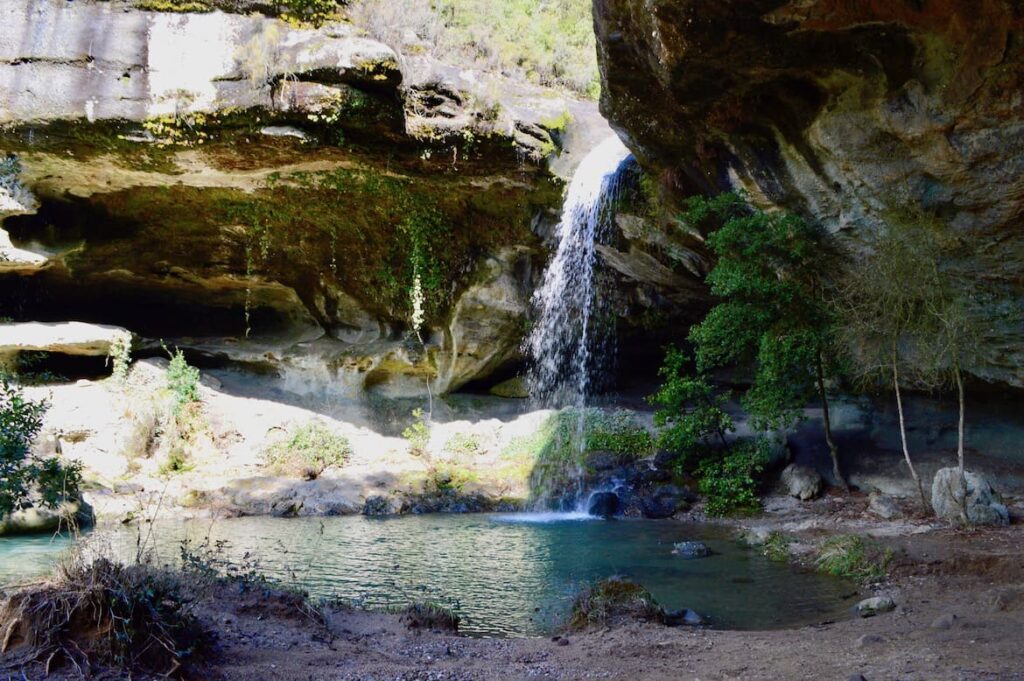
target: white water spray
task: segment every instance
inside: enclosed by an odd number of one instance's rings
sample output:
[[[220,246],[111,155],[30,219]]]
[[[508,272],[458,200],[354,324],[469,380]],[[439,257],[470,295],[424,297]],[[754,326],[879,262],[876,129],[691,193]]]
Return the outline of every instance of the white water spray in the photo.
[[[556,229],[557,249],[532,300],[538,312],[537,322],[524,347],[534,363],[528,376],[531,394],[547,405],[584,407],[591,387],[594,370],[604,358],[600,352],[611,340],[607,327],[595,318],[596,301],[594,277],[597,254],[596,245],[610,234],[612,218],[609,210],[621,188],[624,172],[633,157],[614,134],[592,150],[578,168],[567,191],[560,222]]]

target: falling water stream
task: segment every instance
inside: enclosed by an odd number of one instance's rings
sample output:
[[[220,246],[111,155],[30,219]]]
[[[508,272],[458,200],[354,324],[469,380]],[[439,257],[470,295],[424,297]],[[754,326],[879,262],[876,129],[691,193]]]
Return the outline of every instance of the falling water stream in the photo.
[[[585,411],[597,371],[606,371],[614,353],[614,338],[609,325],[600,313],[600,301],[595,284],[598,245],[612,234],[613,208],[632,162],[632,156],[616,135],[612,135],[592,150],[580,164],[567,190],[560,221],[555,231],[556,249],[533,299],[537,315],[535,326],[526,341],[525,348],[532,362],[528,378],[531,395],[546,407],[574,407],[577,414],[576,446],[583,449]],[[576,511],[586,510],[581,471],[577,476]]]
[[[590,152],[578,168],[567,191],[560,221],[555,231],[556,251],[532,300],[538,313],[536,324],[526,342],[526,348],[533,363],[529,378],[531,394],[549,406],[585,406],[594,371],[602,359],[601,352],[611,341],[609,330],[596,316],[595,269],[598,243],[610,235],[612,218],[610,208],[619,194],[623,178],[632,158],[629,151],[616,136],[611,136]]]

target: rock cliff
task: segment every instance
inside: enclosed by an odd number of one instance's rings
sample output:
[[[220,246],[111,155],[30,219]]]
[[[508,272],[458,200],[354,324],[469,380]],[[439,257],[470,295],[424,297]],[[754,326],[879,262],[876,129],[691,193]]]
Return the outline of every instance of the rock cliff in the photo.
[[[143,350],[165,338],[211,360],[244,362],[277,372],[328,371],[342,384],[397,395],[421,393],[427,378],[441,392],[482,377],[516,359],[535,271],[543,262],[542,234],[557,217],[562,181],[594,138],[610,133],[593,104],[492,74],[455,69],[426,58],[402,58],[347,23],[305,29],[256,14],[144,12],[117,2],[13,0],[0,5],[0,232],[0,316],[20,322],[80,321],[121,325],[138,334]],[[411,287],[420,278],[426,315],[425,344],[410,341]]]
[[[964,244],[969,255],[948,263],[984,285],[977,304],[985,310],[984,355],[971,369],[978,378],[1024,388],[1024,131],[1024,43],[1021,39],[1024,17],[1019,3],[1007,0],[863,1],[835,0],[723,0],[712,3],[689,0],[595,0],[595,20],[603,79],[602,110],[649,171],[676,196],[729,189],[745,190],[757,203],[794,209],[823,224],[856,254],[888,219],[921,211],[938,217],[947,233]]]

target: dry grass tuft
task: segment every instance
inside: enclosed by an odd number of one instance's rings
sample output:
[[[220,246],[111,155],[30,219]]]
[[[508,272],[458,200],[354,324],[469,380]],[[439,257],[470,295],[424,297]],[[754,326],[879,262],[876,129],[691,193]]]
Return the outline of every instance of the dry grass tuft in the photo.
[[[75,557],[60,566],[53,582],[20,591],[9,596],[0,605],[0,651],[5,655],[4,668],[14,670],[31,663],[44,663],[47,674],[60,665],[70,665],[80,676],[87,677],[94,666],[180,677],[186,672],[187,666],[207,652],[211,639],[192,614],[178,575],[143,562],[125,565],[101,557],[88,561]]]

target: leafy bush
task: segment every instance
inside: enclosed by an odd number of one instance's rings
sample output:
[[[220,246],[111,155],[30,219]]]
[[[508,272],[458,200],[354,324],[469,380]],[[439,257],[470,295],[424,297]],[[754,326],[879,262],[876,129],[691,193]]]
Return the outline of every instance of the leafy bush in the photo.
[[[604,626],[638,620],[642,621],[665,622],[665,613],[647,589],[623,577],[611,577],[584,588],[576,597],[567,626],[569,630],[581,631],[595,626]]]
[[[832,575],[867,583],[881,580],[886,577],[888,566],[892,559],[892,551],[887,549],[883,550],[876,544],[865,541],[862,537],[855,535],[840,535],[826,540],[819,549],[816,564],[818,569]]]
[[[759,474],[763,471],[769,457],[768,446],[765,440],[761,439],[735,445],[722,456],[707,458],[696,468],[700,492],[705,498],[707,515],[715,516],[755,512],[760,509],[760,501],[757,494]]]
[[[781,562],[787,561],[790,557],[789,546],[791,542],[791,538],[778,531],[773,531],[769,533],[762,546],[762,551],[763,555],[771,560]]]
[[[664,380],[657,392],[649,398],[650,402],[658,407],[654,419],[655,425],[659,428],[658,443],[661,447],[677,454],[679,465],[684,466],[695,458],[706,454],[713,446],[728,447],[726,435],[734,429],[733,420],[723,409],[729,398],[729,393],[716,390],[704,375],[692,373],[692,362],[686,353],[674,347],[669,347],[666,352],[666,358],[658,373]]]
[[[171,359],[166,372],[167,385],[173,396],[175,414],[179,413],[184,406],[193,403],[200,402],[199,386],[200,374],[198,369],[188,364],[182,351],[178,349]]]
[[[41,429],[48,406],[45,401],[34,401],[26,398],[21,389],[4,377],[0,377],[0,517],[39,501],[44,507],[55,508],[65,501],[77,498],[81,481],[81,470],[79,464],[63,464],[56,458],[43,458],[32,455],[31,446]]]
[[[410,453],[416,456],[427,456],[430,437],[430,430],[425,418],[424,413],[422,409],[417,408],[413,410],[412,415],[414,420],[408,427],[403,430],[402,435],[408,442]]]
[[[310,480],[317,479],[327,468],[345,466],[353,451],[347,438],[333,432],[320,422],[311,422],[292,429],[287,438],[268,447],[264,454],[265,465],[275,474],[296,476]]]

